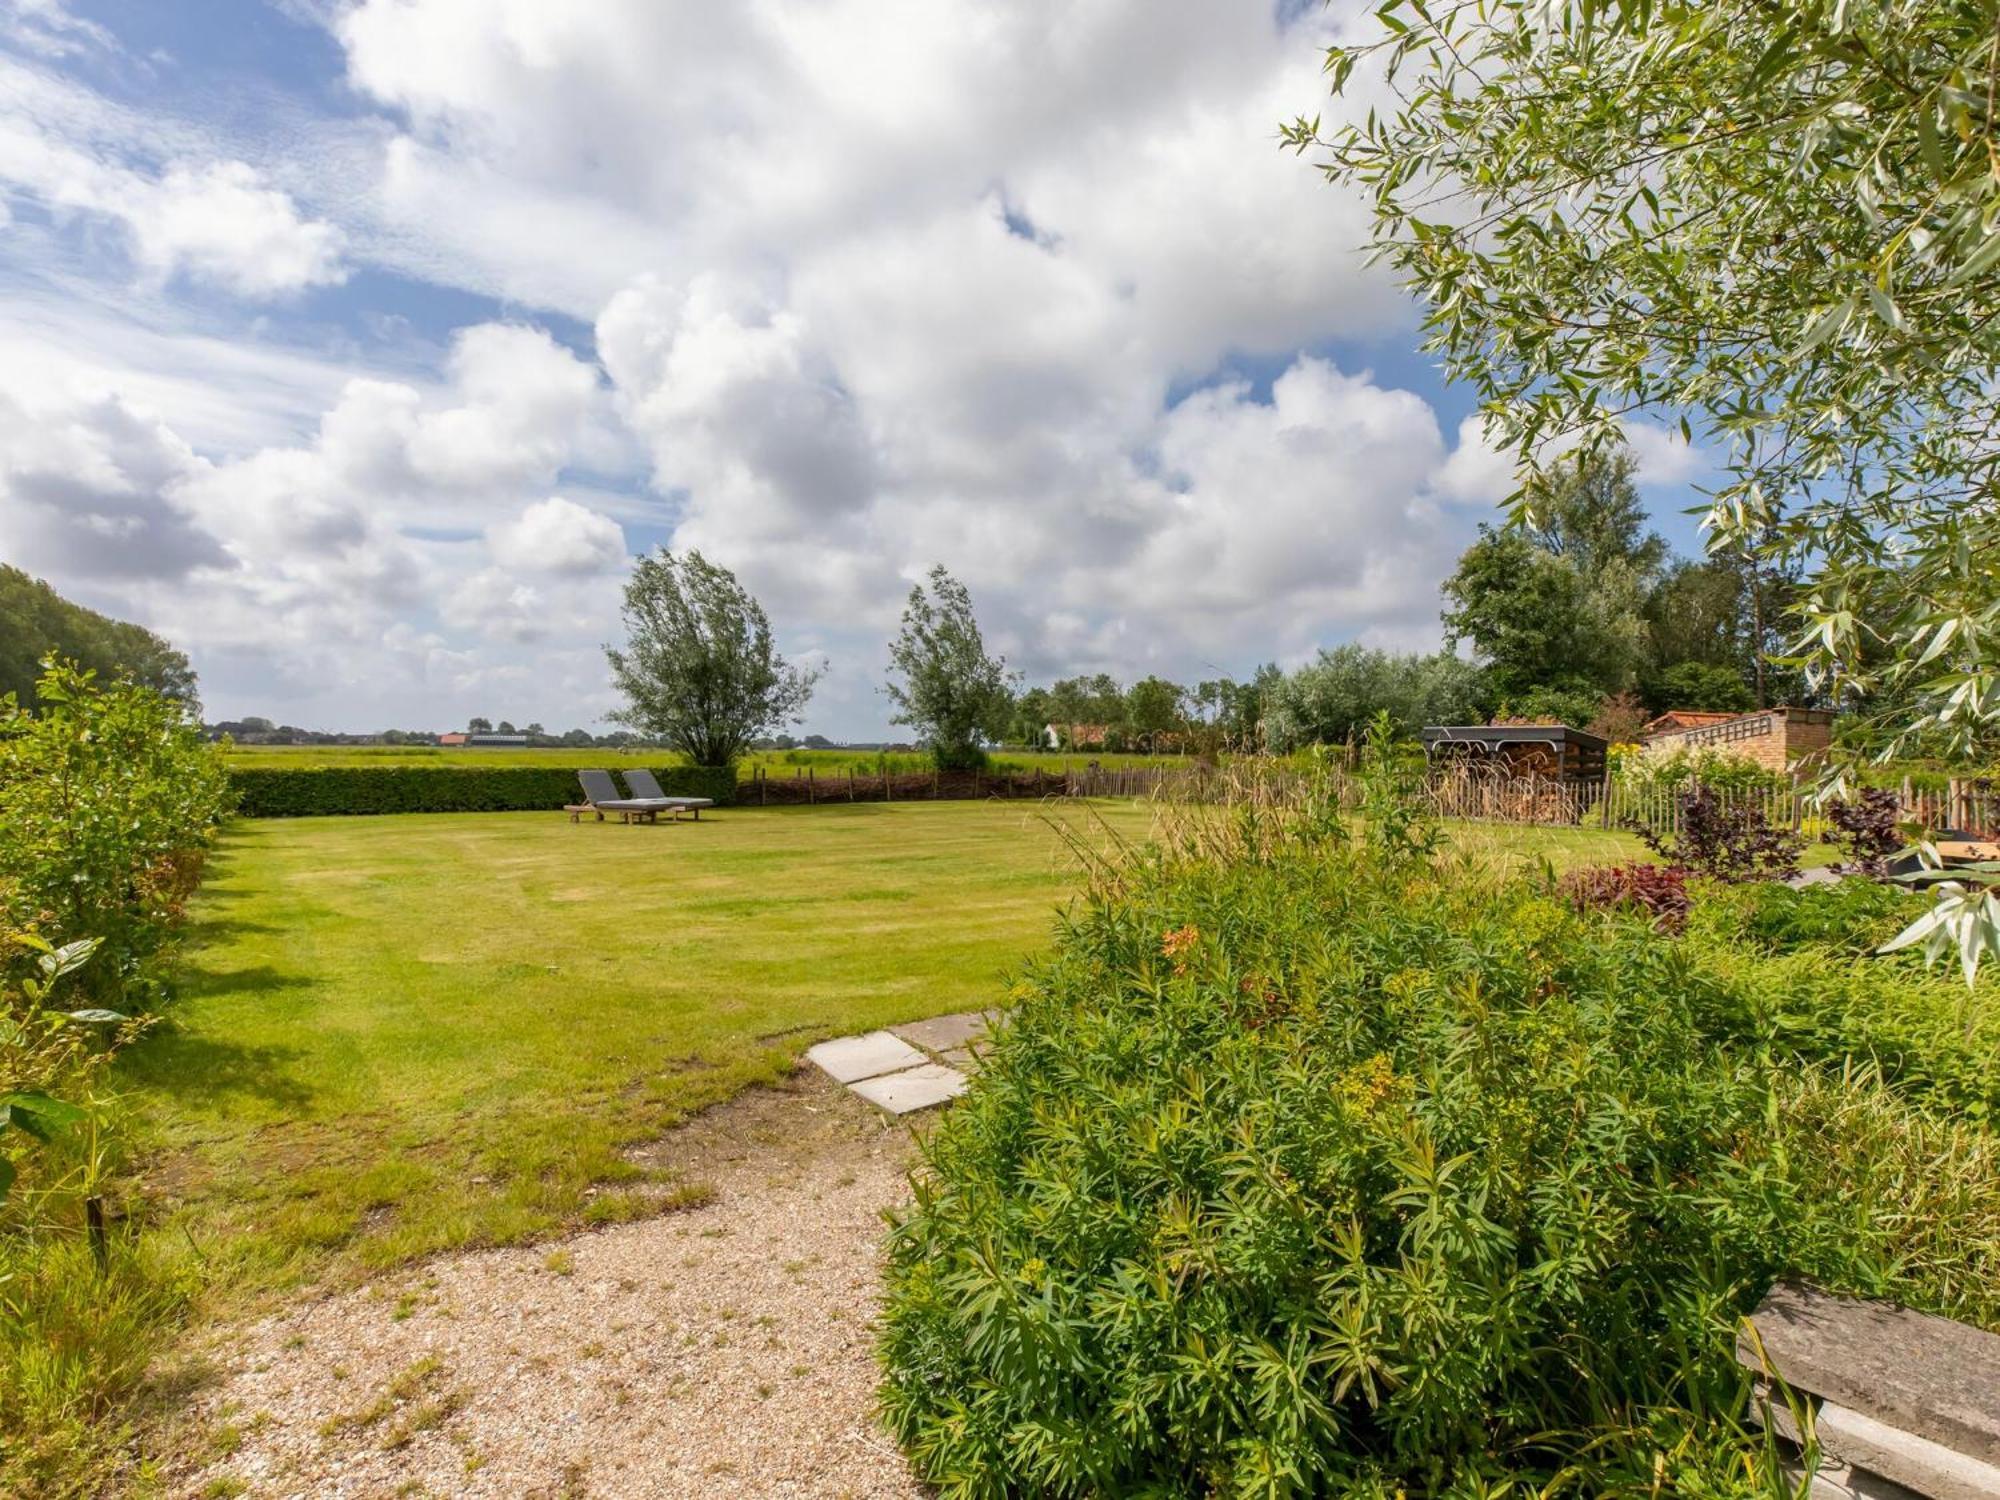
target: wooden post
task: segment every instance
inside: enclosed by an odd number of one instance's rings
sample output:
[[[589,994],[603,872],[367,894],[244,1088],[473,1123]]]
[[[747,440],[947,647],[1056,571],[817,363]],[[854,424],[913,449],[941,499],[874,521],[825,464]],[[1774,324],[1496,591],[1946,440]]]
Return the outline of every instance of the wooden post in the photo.
[[[814,773],[814,768],[808,766],[806,778],[808,782],[808,797],[809,805],[816,801],[816,797]]]

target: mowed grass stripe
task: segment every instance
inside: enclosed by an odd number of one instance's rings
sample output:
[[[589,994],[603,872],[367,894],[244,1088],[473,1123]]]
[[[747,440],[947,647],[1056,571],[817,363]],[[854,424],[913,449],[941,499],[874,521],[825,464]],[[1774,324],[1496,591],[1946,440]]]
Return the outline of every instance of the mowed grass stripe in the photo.
[[[141,1154],[168,1210],[233,1287],[272,1287],[333,1267],[358,1272],[433,1250],[547,1234],[614,1202],[616,1214],[645,1208],[622,1148],[747,1084],[776,1076],[814,1039],[999,1001],[1008,970],[1047,939],[1054,911],[1081,878],[1045,810],[1010,802],[729,810],[701,823],[636,829],[528,813],[285,820],[236,824],[197,905],[180,1001],[162,1029],[128,1054],[119,1071],[147,1146]],[[1119,802],[1059,812],[1099,838],[1098,817],[1127,837],[1144,837],[1151,809]]]

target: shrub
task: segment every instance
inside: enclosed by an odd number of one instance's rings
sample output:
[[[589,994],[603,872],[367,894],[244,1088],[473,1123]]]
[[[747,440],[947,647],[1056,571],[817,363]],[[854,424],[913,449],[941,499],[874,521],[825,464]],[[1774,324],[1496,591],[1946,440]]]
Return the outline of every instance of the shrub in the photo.
[[[1702,1022],[1713,1032],[1797,1061],[1874,1068],[1907,1096],[1973,1119],[2000,1119],[2000,995],[2000,980],[1983,976],[1972,990],[1954,975],[1929,972],[1914,955],[1872,957],[1884,934],[1892,934],[1925,900],[1895,887],[1852,880],[1793,892],[1782,887],[1711,889],[1698,901],[1687,934],[1707,976]]]
[[[1566,873],[1559,886],[1577,910],[1608,910],[1623,909],[1644,911],[1661,931],[1677,933],[1685,927],[1691,904],[1686,885],[1686,872],[1676,867],[1633,863],[1621,865],[1583,868]]]
[[[19,1155],[50,1142],[84,1120],[86,1111],[73,1097],[109,1056],[115,1045],[133,1034],[138,1025],[119,1013],[101,1009],[67,1009],[59,1002],[62,984],[89,961],[99,944],[89,940],[56,948],[31,934],[0,932],[0,1200],[6,1200],[17,1178]],[[34,954],[33,973],[9,977],[22,951]]]
[[[1907,843],[1899,826],[1900,800],[1894,792],[1880,787],[1862,787],[1853,799],[1835,798],[1826,806],[1833,840],[1845,853],[1844,868],[1880,879],[1888,874],[1891,860]]]
[[[1751,943],[1769,953],[1788,953],[1807,948],[1825,948],[1853,958],[1872,954],[1922,912],[1926,904],[1904,887],[1867,880],[1851,879],[1796,889],[1774,882],[1747,884],[1711,892],[1701,907],[1704,927],[1730,940]]]
[[[1721,793],[1743,793],[1787,787],[1788,779],[1749,758],[1710,749],[1691,753],[1683,750],[1663,757],[1643,756],[1632,758],[1620,768],[1638,786],[1664,789],[1688,789],[1698,784]]]
[[[506,767],[357,766],[308,768],[243,768],[230,772],[242,815],[254,817],[273,817],[448,812],[551,811],[582,800],[575,770],[549,767]],[[734,770],[676,765],[654,770],[664,792],[670,796],[706,797],[723,806],[736,801],[737,784]]]
[[[1696,785],[1677,796],[1677,829],[1660,830],[1641,824],[1630,824],[1641,839],[1669,864],[1723,882],[1784,879],[1796,874],[1804,838],[1792,829],[1773,826],[1756,800],[1725,798],[1706,785]]]
[[[99,995],[158,987],[162,951],[198,881],[206,851],[229,804],[229,788],[218,750],[202,741],[184,706],[151,690],[122,683],[105,688],[74,666],[51,664],[38,685],[39,708],[33,713],[0,699],[0,925],[57,934],[67,941],[99,940],[100,951],[81,981]]]
[[[1811,1007],[1814,964],[1761,989],[1754,954],[1732,972],[1707,948],[1583,916],[1528,885],[1378,858],[1365,843],[1329,852],[1266,840],[1247,858],[1182,861],[1147,855],[1070,917],[1052,956],[1027,973],[972,1090],[929,1141],[914,1204],[893,1233],[882,1346],[885,1410],[917,1466],[945,1494],[1497,1494],[1513,1479],[1585,1493],[1745,1493],[1772,1480],[1767,1449],[1733,1425],[1746,1392],[1731,1353],[1734,1320],[1782,1273],[1962,1311],[1965,1273],[1911,1252],[1912,1238],[1876,1232],[1893,1214],[1809,1163],[1795,1176],[1767,1121],[1797,1071],[1738,1042],[1754,998],[1792,985],[1787,1004]],[[1955,1226],[1924,1243],[1994,1242],[2000,1177],[1988,1166],[1961,1178],[1983,1197],[1933,1193],[1930,1210]],[[1840,1122],[1815,1118],[1838,1145]]]

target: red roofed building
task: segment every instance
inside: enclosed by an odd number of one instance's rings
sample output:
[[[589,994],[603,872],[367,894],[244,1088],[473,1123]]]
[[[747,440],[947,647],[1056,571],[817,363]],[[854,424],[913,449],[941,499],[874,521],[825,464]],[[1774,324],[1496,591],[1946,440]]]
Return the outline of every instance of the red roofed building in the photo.
[[[1692,716],[1709,721],[1677,728],[1661,727],[1661,718],[1647,726],[1644,754],[1648,760],[1684,753],[1701,754],[1710,752],[1751,760],[1773,772],[1783,773],[1803,761],[1821,756],[1831,743],[1833,715],[1830,711],[1780,706],[1741,714],[1709,714]]]
[[[1642,741],[1660,734],[1671,734],[1725,721],[1738,716],[1734,711],[1702,711],[1675,709],[1663,713],[1644,724],[1638,732]]]

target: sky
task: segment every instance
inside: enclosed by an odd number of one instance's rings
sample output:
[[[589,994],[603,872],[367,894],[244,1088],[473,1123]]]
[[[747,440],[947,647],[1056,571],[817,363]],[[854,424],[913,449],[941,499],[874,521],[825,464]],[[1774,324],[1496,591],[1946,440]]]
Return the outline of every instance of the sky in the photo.
[[[1439,644],[1438,585],[1513,482],[1471,410],[1418,350],[1417,313],[1383,268],[1366,264],[1366,204],[1278,146],[1280,121],[1335,110],[1320,70],[1323,51],[1360,13],[1290,0],[577,0],[0,0],[0,556],[86,604],[158,629],[193,658],[209,719],[261,716],[324,730],[450,729],[475,716],[602,731],[618,703],[604,661],[632,557],[657,547],[694,548],[733,569],[768,609],[782,650],[826,671],[802,728],[848,740],[889,736],[884,651],[912,582],[940,562],[969,586],[989,643],[1031,682],[1096,671],[1194,682],[1351,640],[1402,650]],[[1683,551],[1703,459],[1657,429],[1633,428],[1644,497]]]

